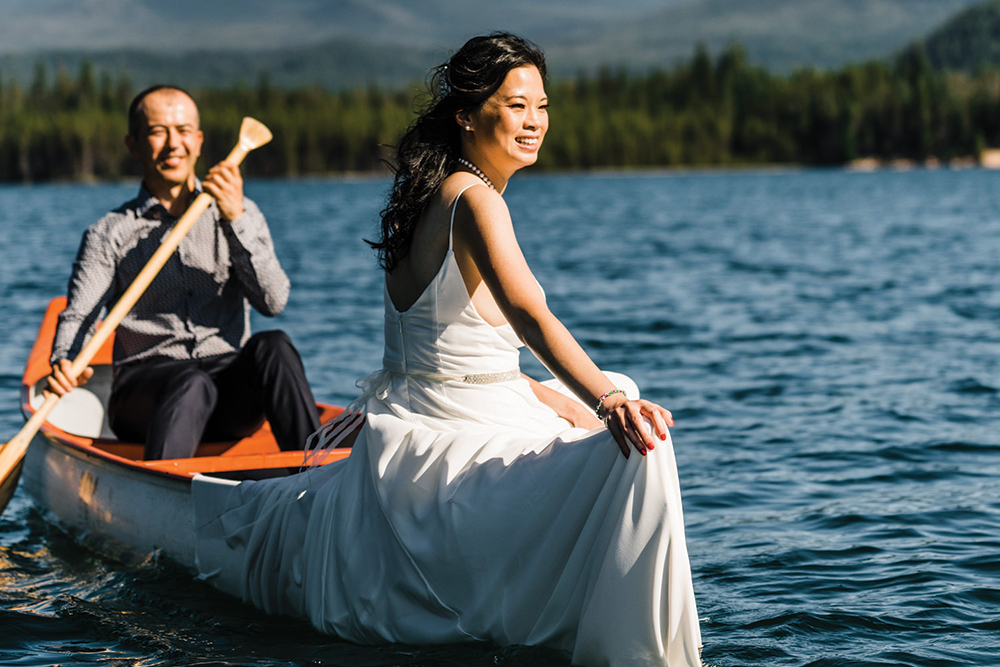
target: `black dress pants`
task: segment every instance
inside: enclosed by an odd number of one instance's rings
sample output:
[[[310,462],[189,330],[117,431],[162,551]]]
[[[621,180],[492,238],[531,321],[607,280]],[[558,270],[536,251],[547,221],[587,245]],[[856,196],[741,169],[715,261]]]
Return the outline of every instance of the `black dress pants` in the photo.
[[[319,414],[299,356],[287,335],[280,331],[265,331],[252,336],[239,352],[192,360],[155,360],[127,365],[116,369],[108,408],[109,425],[121,441],[145,443],[144,459],[149,460],[192,457],[200,442],[235,440],[251,434],[267,419],[281,450],[302,449],[308,437],[319,428]]]

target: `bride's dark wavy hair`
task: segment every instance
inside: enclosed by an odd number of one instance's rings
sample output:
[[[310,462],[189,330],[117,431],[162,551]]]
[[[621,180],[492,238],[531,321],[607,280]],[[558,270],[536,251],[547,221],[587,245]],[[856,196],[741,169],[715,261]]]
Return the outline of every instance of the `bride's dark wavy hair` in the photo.
[[[470,39],[445,63],[432,70],[429,82],[430,102],[397,143],[393,185],[381,214],[380,237],[377,241],[365,240],[376,250],[381,267],[390,273],[408,253],[415,227],[429,200],[438,190],[445,178],[455,170],[461,147],[460,136],[461,129],[454,117],[459,111],[477,109],[499,88],[510,70],[525,66],[536,66],[544,81],[546,74],[544,55],[537,46],[510,33],[499,32]]]

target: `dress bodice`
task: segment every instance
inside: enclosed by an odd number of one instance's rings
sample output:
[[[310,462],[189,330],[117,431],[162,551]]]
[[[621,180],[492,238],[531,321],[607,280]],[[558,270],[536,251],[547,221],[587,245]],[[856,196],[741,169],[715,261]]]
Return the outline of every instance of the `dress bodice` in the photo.
[[[437,375],[460,377],[471,374],[483,374],[507,372],[518,368],[520,341],[510,325],[492,326],[481,317],[472,302],[453,252],[452,232],[456,206],[462,190],[452,205],[448,249],[437,274],[410,308],[402,312],[396,309],[385,286],[384,288],[385,320],[383,368],[395,373]]]

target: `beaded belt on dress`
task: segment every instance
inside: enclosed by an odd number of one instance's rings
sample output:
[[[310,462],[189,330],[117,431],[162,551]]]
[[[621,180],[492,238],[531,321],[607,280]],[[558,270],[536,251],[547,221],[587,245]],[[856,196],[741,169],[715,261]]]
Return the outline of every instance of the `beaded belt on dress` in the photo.
[[[521,378],[521,371],[517,368],[505,371],[459,375],[451,375],[421,372],[403,372],[383,368],[383,369],[357,382],[357,386],[365,391],[370,386],[386,389],[389,381],[394,377],[430,382],[458,382],[476,385],[482,385],[513,381]],[[377,389],[372,395],[377,395],[381,398],[385,398],[383,392]]]
[[[469,384],[488,384],[513,381],[519,379],[521,375],[519,368],[501,372],[481,373],[463,375],[460,381]]]
[[[363,391],[355,402],[366,403],[373,395],[383,399],[388,393],[392,378],[401,378],[429,382],[460,382],[468,384],[480,385],[514,381],[520,378],[521,374],[519,368],[498,372],[476,373],[461,375],[451,375],[427,372],[410,372],[398,371],[384,368],[366,377],[357,381],[356,386]]]

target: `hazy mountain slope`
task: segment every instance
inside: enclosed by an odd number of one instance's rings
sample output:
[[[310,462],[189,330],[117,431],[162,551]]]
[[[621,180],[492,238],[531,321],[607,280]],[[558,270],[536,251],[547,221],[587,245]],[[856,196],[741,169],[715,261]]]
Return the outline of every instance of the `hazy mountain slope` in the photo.
[[[0,53],[22,53],[43,50],[105,50],[135,47],[156,51],[203,49],[231,50],[289,48],[313,45],[336,38],[423,47],[452,42],[477,32],[505,29],[541,36],[583,28],[593,30],[611,21],[637,17],[658,9],[690,0],[546,0],[305,0],[128,0],[4,0],[0,5]]]
[[[938,69],[962,70],[972,72],[983,66],[1000,66],[1000,0],[993,0],[963,11],[930,35],[924,41],[924,47],[930,61]]]
[[[921,37],[977,0],[620,0],[613,4],[603,0],[512,0],[505,2],[442,0],[270,0],[177,0],[169,4],[154,0],[9,0],[0,6],[0,49],[9,44],[12,27],[35,27],[39,36],[71,31],[90,48],[50,50],[42,55],[52,70],[59,62],[74,75],[83,56],[101,70],[116,73],[127,69],[136,88],[160,80],[191,87],[254,84],[265,71],[274,85],[297,86],[314,83],[332,89],[374,82],[395,87],[421,78],[470,34],[501,28],[513,30],[541,44],[548,54],[551,74],[560,77],[610,64],[642,71],[652,66],[671,67],[679,60],[689,60],[698,40],[716,52],[735,40],[742,41],[752,62],[783,72],[799,66],[836,67],[846,63],[890,56],[902,46]],[[112,36],[140,40],[142,50],[114,48],[115,39],[85,41],[97,28],[96,7],[118,7],[100,30],[124,20],[133,26]],[[18,54],[0,59],[0,72],[5,80],[15,77],[25,86],[30,80],[37,54]],[[79,20],[75,31],[65,22]]]
[[[416,47],[394,46],[340,39],[327,43],[295,49],[240,52],[234,51],[186,51],[173,54],[130,49],[95,52],[70,51],[45,53],[38,56],[8,56],[0,59],[0,72],[5,83],[15,78],[24,87],[33,81],[38,61],[45,63],[49,84],[60,67],[75,78],[84,59],[98,71],[117,77],[126,74],[134,90],[154,83],[167,82],[187,88],[224,87],[239,84],[255,86],[264,74],[274,86],[301,87],[316,85],[333,90],[370,84],[397,87],[422,79],[430,67],[446,57],[445,49],[423,49]]]
[[[751,61],[780,71],[804,65],[830,67],[849,62],[884,57],[908,42],[925,34],[975,0],[701,0],[697,2],[667,8],[634,21],[610,27],[585,44],[556,41],[548,45],[548,51],[557,61],[586,63],[601,60],[612,60],[632,67],[671,64],[677,60],[690,58],[696,43],[701,40],[714,52],[737,40],[743,43]]]

